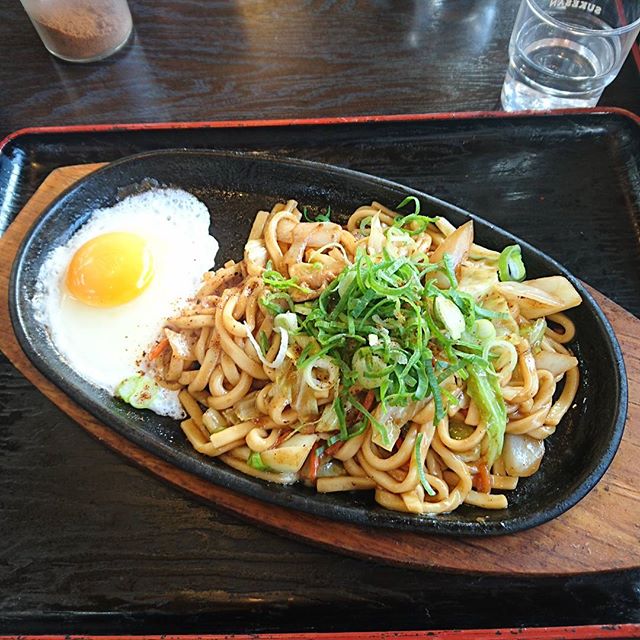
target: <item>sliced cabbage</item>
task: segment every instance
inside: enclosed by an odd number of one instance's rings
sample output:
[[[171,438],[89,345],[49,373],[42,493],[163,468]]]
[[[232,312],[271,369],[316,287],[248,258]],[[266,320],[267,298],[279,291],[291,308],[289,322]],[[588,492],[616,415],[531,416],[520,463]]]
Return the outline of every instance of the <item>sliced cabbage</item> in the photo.
[[[467,383],[467,392],[478,407],[482,420],[486,425],[487,453],[486,451],[487,465],[491,466],[502,450],[507,421],[507,414],[505,404],[496,375],[471,363],[468,368],[469,376]]]
[[[234,405],[235,412],[240,422],[246,422],[260,416],[261,414],[256,405],[257,392],[253,392],[245,397]]]
[[[335,432],[340,430],[340,422],[335,409],[335,403],[331,402],[325,406],[324,410],[319,420],[316,424],[315,431],[319,433],[328,432]]]
[[[385,243],[385,237],[379,215],[378,213],[372,217],[370,228],[370,233],[367,242],[367,249],[369,256],[376,257],[382,256]]]
[[[251,276],[258,276],[265,270],[268,260],[268,253],[263,239],[249,239],[245,245],[244,253],[245,263],[247,269],[247,273]]]
[[[460,273],[458,283],[459,290],[470,294],[477,300],[488,294],[498,282],[498,278],[496,270],[494,267],[482,265],[463,264],[460,269]]]
[[[392,451],[399,436],[402,428],[426,403],[422,401],[419,403],[410,403],[406,406],[387,406],[386,411],[380,403],[373,412],[373,416],[384,428],[386,432],[386,443],[384,440],[384,434],[374,429],[372,438],[373,442],[387,451]]]
[[[521,282],[504,282],[498,283],[497,288],[508,300],[516,301],[519,305],[521,315],[529,320],[560,312],[579,305],[582,301],[580,296],[571,283],[564,276],[552,276]]]
[[[172,330],[166,327],[164,330],[165,335],[169,342],[172,352],[178,357],[184,359],[191,359],[192,357],[190,344],[184,334]]]
[[[297,392],[292,403],[292,408],[297,412],[300,419],[305,420],[317,415],[319,411],[316,392],[305,382],[303,376],[299,376],[298,379]]]
[[[481,306],[489,311],[502,315],[491,320],[496,330],[497,336],[502,336],[510,334],[519,334],[519,329],[518,324],[511,315],[507,301],[503,295],[498,291],[494,289],[487,297],[482,300]]]
[[[444,240],[431,256],[430,261],[432,263],[440,262],[447,253],[451,258],[453,268],[458,274],[460,266],[468,256],[473,240],[473,221],[469,221],[462,225]],[[437,281],[439,286],[443,288],[447,288],[451,285],[444,274],[438,272]]]
[[[269,467],[274,471],[282,473],[292,472],[294,473],[300,470],[318,438],[316,434],[296,434],[281,444],[278,448],[266,450],[260,454],[262,463]]]
[[[211,434],[219,432],[228,426],[228,422],[220,412],[213,408],[208,408],[204,413],[202,417],[203,423],[205,427]]]
[[[575,357],[570,355],[542,350],[535,355],[534,357],[537,369],[542,369],[551,372],[554,377],[557,377],[572,369],[578,365],[578,361]]]
[[[222,415],[228,426],[229,425],[235,425],[241,422],[233,407],[222,411]]]
[[[532,351],[539,351],[547,326],[546,320],[543,318],[539,318],[532,322],[520,327],[520,335],[527,339],[531,347]]]
[[[259,471],[266,472],[272,472],[273,470],[265,464],[259,452],[252,451],[249,455],[247,459],[247,464],[251,467]]]

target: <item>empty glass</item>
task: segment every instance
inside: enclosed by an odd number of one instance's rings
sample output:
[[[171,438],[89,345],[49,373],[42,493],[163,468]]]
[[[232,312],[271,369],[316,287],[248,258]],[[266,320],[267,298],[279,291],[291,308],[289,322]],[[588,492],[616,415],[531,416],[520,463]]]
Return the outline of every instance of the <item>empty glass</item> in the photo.
[[[501,95],[502,106],[506,111],[537,109],[551,109],[595,106],[605,88],[617,75],[640,29],[640,2],[636,0],[598,0],[591,2],[580,0],[522,0],[509,45],[509,64]]]

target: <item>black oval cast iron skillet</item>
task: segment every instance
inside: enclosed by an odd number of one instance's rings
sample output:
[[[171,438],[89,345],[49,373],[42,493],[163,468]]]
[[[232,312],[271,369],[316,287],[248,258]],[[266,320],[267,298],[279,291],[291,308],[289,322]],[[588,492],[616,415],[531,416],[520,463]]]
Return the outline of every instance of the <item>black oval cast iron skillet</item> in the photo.
[[[609,322],[583,286],[552,258],[488,222],[440,200],[387,180],[336,167],[293,159],[279,159],[253,154],[181,150],[144,153],[114,162],[74,184],[50,205],[26,236],[15,260],[10,285],[10,312],[18,340],[33,364],[73,399],[108,426],[145,449],[171,463],[212,482],[265,501],[325,517],[368,526],[381,526],[426,533],[480,535],[513,533],[548,521],[575,505],[596,484],[608,467],[622,438],[627,404],[627,386],[622,354]],[[577,327],[577,336],[571,348],[580,360],[581,383],[573,406],[545,445],[547,449],[539,472],[529,478],[521,479],[516,490],[508,493],[509,506],[507,510],[489,511],[465,505],[450,514],[420,516],[391,512],[376,505],[370,491],[323,495],[301,485],[283,487],[246,476],[219,461],[202,456],[193,450],[176,421],[132,408],[87,383],[62,360],[40,324],[34,319],[31,303],[39,270],[49,251],[66,242],[89,217],[92,210],[113,205],[124,196],[152,184],[188,190],[206,204],[211,214],[211,231],[220,243],[216,267],[231,259],[239,260],[256,212],[292,198],[315,213],[331,205],[332,220],[343,223],[357,206],[376,200],[392,208],[408,195],[418,196],[426,215],[443,215],[457,226],[473,218],[476,243],[497,250],[515,242],[521,245],[528,278],[559,274],[567,276],[582,296],[583,304],[569,312]]]

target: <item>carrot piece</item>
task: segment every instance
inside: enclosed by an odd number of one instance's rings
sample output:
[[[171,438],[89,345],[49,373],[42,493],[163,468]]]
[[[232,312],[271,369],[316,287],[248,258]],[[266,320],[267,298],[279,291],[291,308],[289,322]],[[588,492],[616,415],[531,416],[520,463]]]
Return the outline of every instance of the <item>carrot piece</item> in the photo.
[[[169,342],[167,338],[163,338],[163,339],[159,341],[149,353],[149,360],[153,360],[160,356],[165,350],[169,346]]]
[[[324,455],[331,456],[332,456],[338,452],[342,447],[344,443],[342,442],[336,442],[324,451]]]
[[[366,395],[364,400],[362,404],[367,411],[370,411],[375,399],[375,395],[373,391],[374,390],[369,390]]]
[[[309,462],[309,478],[311,482],[315,484],[320,465],[320,456],[318,455],[318,451],[319,447],[316,445],[313,449],[310,455]]]
[[[478,472],[473,476],[472,485],[475,489],[481,493],[490,493],[491,487],[491,478],[486,462],[482,462],[478,464]]]

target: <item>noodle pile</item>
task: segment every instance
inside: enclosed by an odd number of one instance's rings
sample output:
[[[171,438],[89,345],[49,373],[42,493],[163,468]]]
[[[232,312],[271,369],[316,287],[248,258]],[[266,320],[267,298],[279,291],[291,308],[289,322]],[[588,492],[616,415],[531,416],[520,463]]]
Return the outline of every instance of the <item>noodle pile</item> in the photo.
[[[446,219],[421,216],[417,198],[407,198],[398,208],[413,204],[415,212],[404,216],[376,202],[356,209],[344,228],[322,215],[310,222],[293,200],[257,214],[240,263],[228,262],[221,269],[205,274],[202,288],[183,315],[167,320],[164,336],[148,356],[158,383],[176,390],[188,417],[180,426],[195,449],[253,477],[284,484],[302,481],[322,492],[373,490],[376,502],[389,509],[420,514],[450,513],[463,503],[489,509],[506,509],[507,497],[495,490],[514,490],[520,478],[536,473],[544,453],[544,440],[552,434],[573,401],[579,382],[578,362],[565,346],[575,335],[573,322],[561,312],[582,301],[572,285],[561,275],[527,281],[517,245],[498,253],[474,244],[472,221],[456,229]]]

